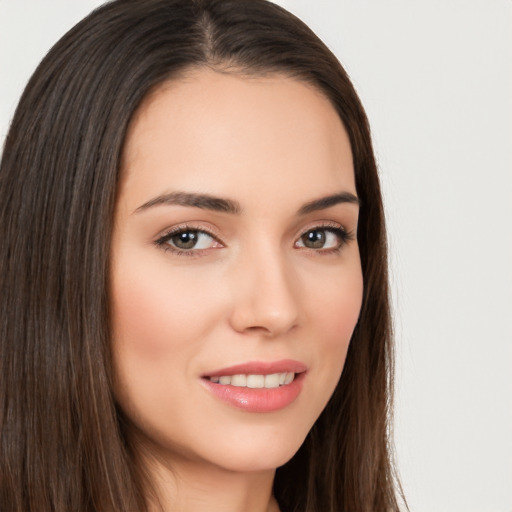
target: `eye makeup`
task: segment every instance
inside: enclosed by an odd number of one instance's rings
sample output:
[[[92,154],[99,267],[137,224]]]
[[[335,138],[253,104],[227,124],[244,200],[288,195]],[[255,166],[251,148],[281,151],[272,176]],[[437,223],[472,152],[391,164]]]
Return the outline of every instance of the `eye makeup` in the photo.
[[[338,223],[329,222],[313,226],[303,232],[293,246],[299,249],[307,250],[315,253],[326,254],[338,253],[351,241],[355,239],[354,233],[346,229]]]
[[[217,236],[210,231],[202,227],[191,225],[183,224],[170,229],[157,239],[154,243],[157,247],[167,252],[170,252],[178,256],[194,257],[201,256],[206,251],[213,249],[222,248],[226,246],[219,240]]]
[[[170,229],[157,239],[154,243],[158,248],[177,256],[196,257],[205,255],[205,251],[227,247],[215,234],[201,226],[183,224]],[[345,229],[339,224],[330,222],[315,225],[302,232],[293,245],[294,249],[304,250],[315,253],[328,254],[340,252],[346,244],[355,239],[354,233]]]

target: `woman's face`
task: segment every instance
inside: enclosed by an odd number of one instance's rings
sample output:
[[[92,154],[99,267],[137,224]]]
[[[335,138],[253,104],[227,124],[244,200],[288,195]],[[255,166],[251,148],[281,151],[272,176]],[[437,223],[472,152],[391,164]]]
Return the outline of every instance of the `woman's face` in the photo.
[[[285,463],[296,452],[329,399],[341,375],[348,346],[360,310],[363,285],[356,234],[358,213],[352,158],[348,137],[329,100],[310,86],[282,76],[250,78],[197,69],[179,80],[168,82],[145,101],[131,125],[123,156],[123,175],[116,212],[112,251],[113,348],[117,401],[143,438],[147,447],[168,460],[211,464],[235,471],[269,470]]]

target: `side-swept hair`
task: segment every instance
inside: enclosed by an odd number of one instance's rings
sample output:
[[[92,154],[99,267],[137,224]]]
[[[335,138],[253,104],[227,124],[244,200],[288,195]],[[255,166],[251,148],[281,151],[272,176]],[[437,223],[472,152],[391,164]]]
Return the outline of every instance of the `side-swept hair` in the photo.
[[[381,512],[398,511],[389,442],[392,369],[391,329],[388,296],[385,227],[380,189],[367,119],[348,76],[335,57],[307,26],[283,9],[263,0],[117,0],[100,7],[67,33],[44,58],[25,89],[6,138],[0,170],[0,510],[8,512],[130,512],[147,510],[148,488],[126,429],[130,429],[113,399],[109,314],[109,266],[110,244],[122,149],[129,123],[144,98],[159,85],[191,68],[207,66],[220,71],[253,75],[280,74],[312,84],[330,100],[349,134],[354,162],[356,187],[361,203],[358,236],[364,282],[363,306],[348,352],[342,377],[331,399],[296,455],[277,472],[273,490],[283,512]]]

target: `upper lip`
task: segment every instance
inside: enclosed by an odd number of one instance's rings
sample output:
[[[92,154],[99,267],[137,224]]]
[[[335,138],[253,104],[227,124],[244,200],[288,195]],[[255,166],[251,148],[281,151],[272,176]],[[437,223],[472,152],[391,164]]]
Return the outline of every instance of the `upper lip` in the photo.
[[[209,372],[203,375],[203,377],[215,377],[235,375],[239,374],[264,375],[287,372],[300,373],[307,371],[307,367],[305,364],[295,360],[289,359],[284,359],[282,360],[269,362],[261,361],[255,361],[238,364]]]

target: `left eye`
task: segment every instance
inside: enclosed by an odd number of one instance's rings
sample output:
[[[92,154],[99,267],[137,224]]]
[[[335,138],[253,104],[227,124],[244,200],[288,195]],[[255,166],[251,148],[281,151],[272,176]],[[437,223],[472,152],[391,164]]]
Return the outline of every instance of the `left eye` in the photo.
[[[167,235],[157,242],[161,245],[166,244],[177,250],[183,250],[181,251],[207,249],[214,246],[217,243],[213,237],[204,231],[196,230],[184,230]]]
[[[310,230],[303,234],[296,243],[296,247],[303,247],[311,249],[333,249],[341,247],[345,240],[345,234],[343,230],[336,228],[316,228],[311,230]]]

